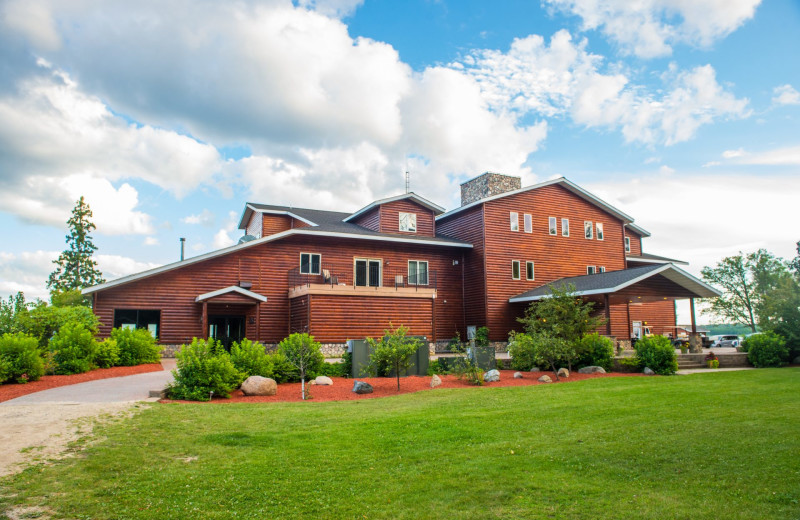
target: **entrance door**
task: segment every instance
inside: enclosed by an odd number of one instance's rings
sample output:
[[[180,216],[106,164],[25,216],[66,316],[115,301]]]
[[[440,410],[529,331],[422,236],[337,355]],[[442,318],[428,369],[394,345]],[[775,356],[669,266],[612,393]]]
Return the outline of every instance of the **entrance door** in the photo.
[[[633,321],[632,324],[632,337],[637,339],[641,339],[642,337],[642,325],[641,321]]]
[[[233,342],[241,342],[245,335],[245,316],[239,315],[210,315],[208,319],[209,326],[208,337],[220,341],[226,350],[230,350],[231,346]]]
[[[355,285],[360,286],[379,287],[381,278],[381,260],[365,259],[355,259]]]

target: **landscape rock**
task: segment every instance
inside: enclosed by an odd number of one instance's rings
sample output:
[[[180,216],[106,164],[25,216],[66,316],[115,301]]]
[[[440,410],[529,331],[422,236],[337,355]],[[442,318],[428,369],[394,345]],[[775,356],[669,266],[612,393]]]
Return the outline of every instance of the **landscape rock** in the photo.
[[[277,394],[277,384],[275,380],[270,378],[266,378],[261,376],[250,376],[241,384],[241,389],[246,396],[268,396]]]
[[[369,384],[365,382],[356,380],[353,387],[352,391],[357,394],[368,394],[373,392],[373,387]]]
[[[485,382],[495,382],[500,381],[500,374],[498,370],[494,369],[486,372],[483,377]]]
[[[523,378],[523,374],[520,372],[515,372],[513,376],[515,379],[519,379]]]
[[[430,387],[433,388],[440,386],[442,383],[441,378],[437,375],[434,374],[431,379],[430,383]]]
[[[552,383],[552,379],[547,375],[542,375],[538,380],[539,382],[544,383]]]
[[[317,385],[328,386],[333,385],[333,381],[330,377],[324,376],[317,376],[313,382],[313,383]]]
[[[651,369],[649,367],[645,367],[643,372],[644,372],[645,375],[655,375],[655,372]]]
[[[565,368],[560,368],[557,373],[558,377],[561,378],[559,377],[569,378],[570,376],[569,370]]]
[[[530,369],[529,372],[533,372],[533,373],[542,371],[541,370],[541,369],[537,367],[534,367]]]
[[[579,373],[584,374],[595,374],[593,373],[605,374],[606,372],[604,368],[599,366],[588,366],[582,368],[578,370]]]

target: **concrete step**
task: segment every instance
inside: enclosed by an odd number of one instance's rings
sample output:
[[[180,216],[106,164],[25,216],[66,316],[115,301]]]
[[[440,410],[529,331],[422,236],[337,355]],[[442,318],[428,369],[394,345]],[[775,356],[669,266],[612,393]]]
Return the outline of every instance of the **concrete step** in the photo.
[[[678,368],[679,370],[688,369],[694,369],[707,368],[707,364],[695,363],[680,363],[678,364]]]

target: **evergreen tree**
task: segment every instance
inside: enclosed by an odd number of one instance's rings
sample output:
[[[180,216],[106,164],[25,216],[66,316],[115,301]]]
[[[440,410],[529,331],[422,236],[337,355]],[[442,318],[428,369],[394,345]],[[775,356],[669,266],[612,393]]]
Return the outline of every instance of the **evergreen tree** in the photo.
[[[66,237],[67,249],[63,251],[57,260],[53,261],[58,267],[51,274],[47,283],[47,288],[54,292],[60,292],[80,289],[102,283],[105,281],[95,262],[92,258],[92,254],[97,248],[92,242],[90,234],[96,227],[90,220],[92,212],[82,195],[73,209],[71,218],[67,221],[70,231]]]

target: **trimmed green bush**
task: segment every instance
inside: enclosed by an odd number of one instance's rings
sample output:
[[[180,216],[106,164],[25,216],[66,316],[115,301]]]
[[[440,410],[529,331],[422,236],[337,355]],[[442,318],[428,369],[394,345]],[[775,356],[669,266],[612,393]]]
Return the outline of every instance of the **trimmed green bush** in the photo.
[[[789,360],[789,350],[783,337],[770,331],[765,333],[753,335],[746,339],[744,343],[745,348],[748,354],[748,359],[756,368],[769,367],[777,367],[786,364]]]
[[[316,372],[316,376],[341,377],[345,377],[349,376],[349,373],[345,372],[345,368],[344,363],[336,363],[324,362],[320,367],[320,369]]]
[[[19,330],[36,337],[42,350],[47,350],[50,339],[67,323],[79,323],[94,335],[98,332],[99,320],[90,308],[82,306],[69,306],[65,307],[49,306],[43,303],[31,309],[26,309],[18,313],[16,318]]]
[[[149,363],[159,363],[161,348],[151,334],[147,329],[134,329],[118,328],[111,331],[111,338],[115,340],[119,348],[119,365],[124,366],[130,366]]]
[[[512,333],[509,339],[509,353],[511,357],[511,368],[515,370],[527,371],[537,366],[537,357],[534,343],[530,335],[519,333]]]
[[[119,348],[117,342],[111,338],[107,338],[106,340],[97,343],[97,346],[94,357],[94,364],[100,368],[110,368],[119,364]]]
[[[268,354],[268,356],[273,366],[273,374],[272,378],[278,383],[295,382],[300,382],[300,373],[298,368],[291,363],[283,352],[279,350]]]
[[[44,364],[39,352],[38,339],[23,333],[0,335],[0,384],[7,382],[23,383],[38,380],[44,373]]]
[[[222,348],[217,347],[213,339],[205,340],[194,338],[190,345],[183,345],[181,349],[177,354],[177,370],[173,370],[174,382],[167,389],[167,394],[170,398],[200,401],[209,401],[212,396],[229,397],[231,392],[239,386],[246,377],[234,366],[228,353]]]
[[[62,375],[81,373],[89,371],[94,367],[93,362],[97,346],[93,332],[86,329],[82,323],[72,322],[62,326],[49,342],[49,348],[53,355],[55,365],[55,373]]]
[[[668,337],[658,335],[643,338],[636,342],[635,346],[637,363],[640,369],[649,368],[657,374],[664,375],[674,375],[678,368],[677,359],[674,348]]]
[[[252,375],[256,375],[264,377],[273,378],[274,370],[273,358],[267,354],[265,348],[261,343],[255,342],[245,338],[240,342],[234,342],[231,347],[230,357],[233,364],[246,378]]]
[[[592,333],[584,336],[578,341],[576,347],[579,356],[575,368],[581,368],[587,366],[599,366],[610,372],[612,366],[612,359],[614,355],[614,344],[612,340],[597,333]]]

